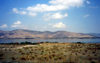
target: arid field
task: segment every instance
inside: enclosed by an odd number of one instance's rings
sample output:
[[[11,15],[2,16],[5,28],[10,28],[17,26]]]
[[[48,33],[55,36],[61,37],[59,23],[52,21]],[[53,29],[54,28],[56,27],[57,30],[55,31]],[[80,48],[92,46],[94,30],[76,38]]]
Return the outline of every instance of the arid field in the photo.
[[[96,44],[84,43],[39,43],[41,44],[32,45],[28,45],[14,44],[16,45],[12,44],[8,44],[10,45],[5,44],[1,44],[0,47],[0,63],[100,63],[100,44]]]

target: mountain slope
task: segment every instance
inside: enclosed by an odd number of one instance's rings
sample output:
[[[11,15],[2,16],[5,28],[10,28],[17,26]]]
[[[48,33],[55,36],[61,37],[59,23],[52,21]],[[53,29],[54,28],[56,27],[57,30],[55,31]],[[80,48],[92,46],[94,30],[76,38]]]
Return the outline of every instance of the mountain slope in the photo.
[[[94,37],[94,36],[87,34],[76,33],[72,32],[62,31],[53,32],[47,31],[42,32],[38,31],[26,30],[21,29],[17,29],[17,30],[8,31],[4,31],[0,30],[0,38],[62,38],[73,37],[77,37],[81,38],[90,37],[88,38]]]
[[[96,37],[100,37],[100,33],[90,33],[87,35],[90,35]]]

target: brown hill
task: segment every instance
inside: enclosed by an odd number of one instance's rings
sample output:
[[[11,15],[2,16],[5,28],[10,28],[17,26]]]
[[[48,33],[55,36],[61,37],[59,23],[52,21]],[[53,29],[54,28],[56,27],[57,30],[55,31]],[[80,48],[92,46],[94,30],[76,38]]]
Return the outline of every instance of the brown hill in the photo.
[[[0,34],[0,38],[69,38],[69,37],[71,38],[75,37],[80,38],[87,38],[85,37],[89,38],[94,37],[94,36],[87,34],[78,33],[63,31],[58,31],[54,32],[46,31],[43,32],[39,31],[35,31],[29,30],[17,29],[19,30],[6,31],[2,31],[1,29]]]

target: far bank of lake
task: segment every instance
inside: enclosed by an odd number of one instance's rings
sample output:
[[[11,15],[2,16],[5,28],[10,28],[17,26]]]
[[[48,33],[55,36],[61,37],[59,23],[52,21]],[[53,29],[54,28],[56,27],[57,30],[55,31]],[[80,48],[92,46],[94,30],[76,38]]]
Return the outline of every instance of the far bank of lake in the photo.
[[[63,43],[68,42],[77,42],[90,43],[100,43],[100,38],[83,38],[85,39],[80,38],[82,39],[76,38],[71,39],[73,38],[68,38],[66,39],[0,39],[0,43],[10,43],[21,42],[25,42],[26,41],[34,43],[39,42],[65,42]]]

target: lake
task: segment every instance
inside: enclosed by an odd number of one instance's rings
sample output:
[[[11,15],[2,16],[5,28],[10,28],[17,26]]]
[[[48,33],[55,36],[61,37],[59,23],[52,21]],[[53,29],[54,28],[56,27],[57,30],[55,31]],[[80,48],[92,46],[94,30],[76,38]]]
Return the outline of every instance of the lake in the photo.
[[[74,38],[76,39],[0,39],[0,43],[10,43],[23,42],[27,41],[30,42],[34,43],[39,42],[65,42],[63,43],[68,42],[78,42],[91,43],[100,43],[100,38],[90,39],[78,39]]]

